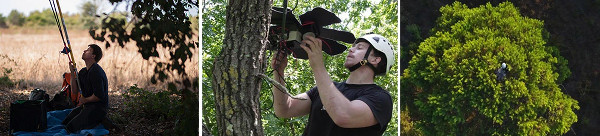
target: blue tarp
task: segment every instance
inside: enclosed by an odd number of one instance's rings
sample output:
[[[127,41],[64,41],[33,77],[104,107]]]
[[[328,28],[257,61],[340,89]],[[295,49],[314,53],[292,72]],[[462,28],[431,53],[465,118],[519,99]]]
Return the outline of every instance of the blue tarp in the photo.
[[[85,136],[89,134],[96,136],[97,135],[105,135],[109,134],[109,131],[102,126],[101,124],[96,127],[93,129],[87,129],[81,130],[76,133],[67,133],[64,127],[61,123],[72,110],[73,109],[67,109],[63,110],[60,110],[47,112],[47,123],[48,127],[45,132],[29,132],[21,131],[13,133],[13,135],[18,136]]]

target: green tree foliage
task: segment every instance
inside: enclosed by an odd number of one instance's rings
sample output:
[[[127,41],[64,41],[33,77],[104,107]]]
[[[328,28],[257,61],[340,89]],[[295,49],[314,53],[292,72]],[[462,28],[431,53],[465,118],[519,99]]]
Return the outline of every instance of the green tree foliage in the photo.
[[[73,14],[71,15],[67,14],[63,14],[65,21],[66,24],[69,29],[73,28],[74,29],[89,29],[89,27],[83,27],[83,23],[80,14]],[[54,25],[56,25],[55,23]]]
[[[15,84],[15,83],[12,79],[11,80],[9,76],[12,71],[12,69],[8,68],[6,68],[2,67],[2,76],[0,76],[0,88],[12,88]]]
[[[422,134],[422,132],[418,129],[415,128],[415,123],[410,117],[410,111],[408,110],[407,109],[405,105],[402,106],[402,110],[400,113],[400,123],[401,121],[400,135],[417,136],[423,135]]]
[[[415,56],[409,63],[409,67],[404,72],[402,85],[405,97],[409,107],[414,106],[410,113],[412,117],[418,120],[416,126],[427,135],[560,135],[569,131],[571,125],[578,120],[573,110],[579,109],[577,101],[562,93],[558,85],[562,79],[557,79],[568,75],[568,69],[562,69],[567,62],[563,59],[559,59],[556,48],[547,46],[542,21],[521,16],[517,8],[509,2],[502,3],[495,7],[488,3],[476,8],[469,8],[463,4],[456,2],[451,5],[445,6],[440,9],[442,15],[437,21],[437,26],[432,29],[432,36],[424,40],[420,45]],[[508,72],[504,81],[497,81],[495,72],[503,61],[508,65]]]
[[[401,62],[399,63],[403,64],[401,70],[406,68],[409,60],[416,54],[416,50],[421,42],[423,42],[423,37],[421,37],[422,33],[421,34],[421,29],[418,25],[414,24],[410,24],[403,28],[407,30],[407,35],[409,35],[407,39],[402,39],[402,41],[407,40],[407,45],[402,46],[401,55]]]
[[[81,16],[81,22],[83,23],[83,27],[88,28],[97,28],[97,18],[94,16],[96,16],[99,9],[99,1],[94,0],[90,0],[85,2],[80,7],[82,11]]]
[[[145,60],[150,60],[155,63],[154,74],[151,79],[151,83],[164,82],[168,82],[167,89],[177,96],[182,104],[181,108],[176,108],[177,112],[181,113],[180,116],[175,117],[175,135],[198,135],[198,98],[197,94],[198,90],[196,83],[198,79],[190,79],[185,71],[186,67],[185,62],[190,61],[193,54],[193,49],[197,48],[198,44],[191,28],[191,23],[186,12],[192,8],[197,8],[198,2],[194,0],[162,0],[152,1],[134,0],[130,7],[132,16],[137,20],[131,22],[131,25],[127,25],[125,19],[113,16],[106,16],[102,19],[100,29],[90,29],[90,35],[96,40],[105,43],[107,49],[113,44],[123,47],[129,42],[135,42],[139,52]],[[172,82],[167,80],[175,76],[182,78]],[[123,0],[110,0],[111,3],[123,2]],[[169,52],[162,53],[157,50],[165,49]],[[166,56],[167,60],[159,58]]]
[[[90,1],[85,1],[81,6],[80,8],[82,9],[82,13],[81,14],[85,16],[95,16],[97,14],[98,10],[98,8],[99,8],[97,3],[94,2],[96,1],[88,0]]]
[[[389,39],[393,44],[398,43],[397,36],[397,1],[391,0],[383,0],[378,3],[372,3],[366,0],[339,0],[337,1],[288,1],[288,8],[293,9],[293,13],[297,16],[311,10],[316,7],[322,7],[336,14],[343,19],[342,23],[329,26],[327,27],[340,30],[350,31],[358,37],[369,32],[381,34]],[[214,110],[214,96],[211,88],[212,80],[210,75],[212,71],[214,56],[218,55],[224,38],[225,20],[225,12],[227,1],[221,0],[215,0],[211,1],[204,1],[202,29],[203,55],[202,90],[203,104],[203,122],[213,135],[217,135],[216,120],[216,114]],[[261,112],[264,131],[265,135],[301,135],[303,132],[308,120],[308,116],[299,117],[288,119],[277,118],[272,107],[273,102],[272,97],[271,85],[265,80],[261,92]],[[288,59],[288,65],[285,78],[286,84],[291,94],[300,94],[316,86],[308,61],[296,59],[290,56]],[[334,56],[325,55],[324,61],[332,80],[340,82],[344,81],[349,75],[348,70],[343,65],[347,52]],[[389,75],[377,77],[374,82],[390,92],[395,103],[398,95],[397,70],[397,63],[390,71]],[[393,110],[393,116],[384,135],[397,135],[397,119],[398,115],[397,110]],[[273,4],[274,7],[282,7],[282,0],[276,0]],[[272,70],[269,66],[265,75],[272,75]],[[270,59],[276,52],[269,51],[267,55]],[[372,11],[369,16],[361,14],[367,11]],[[341,14],[348,14],[344,19]],[[398,105],[396,103],[393,108],[396,109]]]
[[[1,13],[0,15],[0,28],[8,28],[8,26],[6,22],[6,17],[4,17]]]
[[[9,14],[8,19],[9,23],[16,26],[21,26],[23,25],[25,21],[25,17],[24,17],[23,13],[19,12],[18,11],[13,9]]]
[[[22,81],[16,81],[13,79],[11,79],[11,74],[13,70],[11,66],[17,66],[17,64],[14,59],[10,58],[9,56],[4,54],[0,54],[0,74],[1,72],[0,79],[0,90],[3,89],[15,87],[14,86],[18,83]]]
[[[225,0],[215,0],[211,1],[203,1],[202,13],[202,37],[201,39],[203,47],[202,48],[202,84],[202,110],[203,116],[202,122],[213,135],[218,135],[218,130],[216,122],[216,110],[215,99],[213,91],[211,87],[212,81],[212,77],[211,75],[213,66],[214,58],[219,54],[224,37],[225,23],[226,5],[227,5]],[[265,135],[269,133],[265,131]]]
[[[156,119],[151,121],[161,122],[168,120],[173,120],[177,117],[182,115],[177,109],[183,106],[181,102],[176,100],[176,98],[173,98],[173,92],[167,91],[151,92],[142,88],[140,88],[136,85],[129,88],[122,96],[127,100],[124,104],[129,108],[124,109],[130,113],[135,113],[135,115],[147,118]]]
[[[27,18],[26,17],[26,22],[27,26],[47,26],[56,25],[56,23],[53,12],[52,11],[50,8],[48,8],[41,11],[36,10],[31,12]],[[69,21],[65,21],[66,24]]]

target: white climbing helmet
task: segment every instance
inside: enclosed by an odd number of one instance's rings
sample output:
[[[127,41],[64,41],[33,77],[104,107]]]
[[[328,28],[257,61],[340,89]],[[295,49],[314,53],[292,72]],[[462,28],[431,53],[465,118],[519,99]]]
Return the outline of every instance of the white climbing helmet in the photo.
[[[363,39],[369,42],[376,50],[381,52],[384,53],[387,61],[386,65],[386,69],[385,73],[389,72],[390,67],[394,64],[395,60],[394,53],[394,49],[393,51],[392,45],[389,40],[388,40],[384,37],[378,34],[366,34],[357,39],[354,43],[355,44],[361,39]]]

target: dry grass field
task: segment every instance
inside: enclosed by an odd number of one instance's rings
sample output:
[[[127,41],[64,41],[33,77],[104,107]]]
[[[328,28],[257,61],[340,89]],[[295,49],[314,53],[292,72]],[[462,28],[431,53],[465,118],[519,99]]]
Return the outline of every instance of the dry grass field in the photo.
[[[19,29],[15,30],[11,29],[0,29],[0,55],[4,55],[4,58],[0,57],[1,67],[10,68],[13,70],[11,78],[24,81],[18,86],[23,87],[38,87],[52,92],[59,89],[62,82],[62,74],[68,71],[68,56],[58,52],[64,47],[57,29],[46,28],[44,29]],[[98,44],[103,48],[104,56],[98,64],[104,68],[109,80],[109,92],[117,92],[134,84],[144,88],[153,88],[162,86],[164,85],[153,85],[149,82],[153,72],[153,66],[149,61],[143,60],[141,56],[137,51],[137,47],[131,43],[122,48],[113,45],[107,50],[102,42],[93,41],[86,30],[69,30],[70,39],[78,69],[84,67],[85,63],[81,59],[81,55],[86,48],[88,44],[94,43]],[[198,65],[198,54],[195,54],[191,61],[186,63],[188,67],[186,71],[191,77],[197,77],[199,68]],[[5,61],[9,59],[14,62]]]
[[[37,29],[25,28],[0,29],[0,76],[4,75],[5,69],[13,69],[8,76],[18,82],[15,88],[0,88],[0,131],[0,135],[5,135],[8,128],[8,112],[1,109],[8,109],[9,103],[18,99],[26,99],[32,89],[39,88],[46,90],[51,97],[59,91],[62,83],[62,74],[68,71],[68,56],[60,53],[63,47],[60,35],[56,27],[50,27]],[[81,56],[88,44],[95,43],[99,45],[103,50],[104,56],[98,64],[105,70],[109,83],[109,97],[112,108],[119,108],[123,99],[121,95],[126,89],[135,84],[142,88],[150,90],[155,90],[166,89],[165,84],[161,83],[155,85],[151,84],[150,79],[153,73],[153,66],[150,61],[144,60],[137,50],[135,43],[130,43],[123,48],[116,46],[112,46],[106,50],[104,43],[95,41],[90,37],[87,30],[69,30],[71,44],[77,65],[78,70],[86,66],[82,59],[81,61]],[[186,71],[192,79],[199,77],[199,54],[195,53],[191,61],[185,63],[187,67]],[[198,48],[194,52],[199,52]]]

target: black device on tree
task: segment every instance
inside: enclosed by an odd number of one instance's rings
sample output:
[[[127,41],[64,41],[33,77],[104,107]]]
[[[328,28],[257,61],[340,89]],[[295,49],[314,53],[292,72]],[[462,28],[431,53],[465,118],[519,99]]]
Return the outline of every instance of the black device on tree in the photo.
[[[300,47],[303,36],[308,35],[321,39],[323,43],[322,50],[329,55],[336,55],[345,51],[347,47],[337,42],[339,41],[347,43],[353,43],[356,39],[352,33],[333,29],[324,28],[322,27],[341,22],[340,18],[328,10],[318,7],[299,16],[300,20],[299,22],[290,9],[284,10],[284,8],[276,7],[271,8],[272,13],[270,30],[268,39],[270,43],[269,50],[277,50],[284,51],[288,54],[293,54],[293,58],[308,59],[307,53]]]

